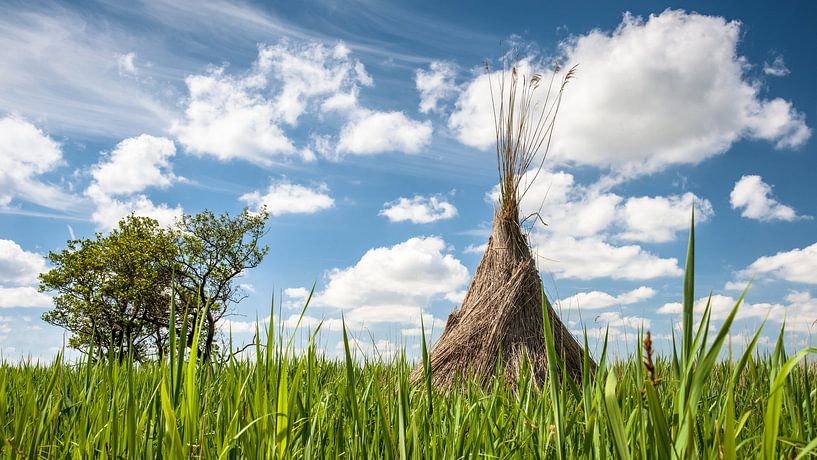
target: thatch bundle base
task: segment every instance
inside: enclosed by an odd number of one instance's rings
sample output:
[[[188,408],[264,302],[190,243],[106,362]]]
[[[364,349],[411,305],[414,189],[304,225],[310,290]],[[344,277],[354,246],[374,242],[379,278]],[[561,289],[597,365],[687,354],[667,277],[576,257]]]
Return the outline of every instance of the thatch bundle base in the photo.
[[[541,280],[529,247],[516,218],[505,218],[498,212],[494,219],[493,228],[486,251],[461,306],[449,315],[444,331],[430,354],[432,383],[436,388],[448,389],[467,378],[472,379],[483,386],[487,386],[499,367],[505,373],[505,381],[513,388],[517,386],[526,360],[537,382],[541,384],[547,377],[547,354],[544,333]],[[583,350],[548,304],[556,352],[564,362],[568,373],[577,378],[582,373]],[[423,362],[412,373],[412,380],[419,381],[424,376]]]

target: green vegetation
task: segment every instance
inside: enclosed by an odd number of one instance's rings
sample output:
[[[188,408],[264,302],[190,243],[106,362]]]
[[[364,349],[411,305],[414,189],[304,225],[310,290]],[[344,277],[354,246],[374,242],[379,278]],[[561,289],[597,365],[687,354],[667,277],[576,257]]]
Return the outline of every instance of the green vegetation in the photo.
[[[65,250],[49,253],[48,258],[53,268],[40,275],[40,290],[54,292],[54,308],[43,315],[43,320],[72,332],[68,345],[87,353],[94,346],[98,358],[114,352],[121,359],[128,357],[141,363],[154,356],[161,359],[167,349],[171,325],[180,333],[183,321],[189,318],[190,324],[197,324],[199,315],[203,317],[203,333],[197,341],[193,341],[193,327],[182,334],[188,347],[197,344],[207,362],[216,347],[216,324],[227,313],[230,306],[243,298],[243,292],[233,281],[245,270],[256,267],[268,252],[259,242],[265,231],[267,213],[251,213],[246,210],[234,217],[224,214],[217,216],[206,210],[195,215],[185,215],[171,228],[164,229],[152,218],[131,215],[119,222],[118,228],[106,235],[98,234],[92,239],[70,240]],[[186,315],[176,315],[174,320],[170,319],[170,304],[187,305]]]
[[[267,347],[256,344],[251,358],[203,361],[197,347],[187,350],[180,338],[193,329],[195,344],[206,329],[203,315],[194,327],[183,314],[181,334],[169,329],[169,351],[160,361],[134,364],[132,352],[123,359],[115,359],[116,349],[108,348],[109,359],[98,360],[91,345],[85,361],[71,365],[58,356],[50,365],[3,363],[0,369],[0,457],[5,458],[515,458],[767,458],[814,458],[817,441],[815,422],[817,369],[805,360],[813,347],[787,357],[783,347],[783,331],[772,354],[755,350],[759,332],[738,360],[718,360],[740,300],[712,338],[708,308],[695,326],[692,313],[694,240],[691,236],[684,294],[684,316],[681,346],[669,358],[654,357],[648,333],[629,359],[611,363],[602,351],[595,376],[588,372],[591,357],[585,355],[582,381],[575,382],[554,365],[542,389],[535,386],[530,372],[521,375],[517,392],[508,389],[501,368],[487,389],[465,381],[447,393],[434,392],[428,374],[418,386],[408,384],[412,366],[403,353],[388,360],[357,361],[344,328],[345,359],[329,360],[319,356],[312,336],[306,349],[295,355],[291,339],[272,328],[262,334]],[[544,321],[550,363],[559,362],[548,321]],[[427,344],[423,340],[424,368],[429,370]],[[170,309],[171,324],[178,318],[173,302]]]

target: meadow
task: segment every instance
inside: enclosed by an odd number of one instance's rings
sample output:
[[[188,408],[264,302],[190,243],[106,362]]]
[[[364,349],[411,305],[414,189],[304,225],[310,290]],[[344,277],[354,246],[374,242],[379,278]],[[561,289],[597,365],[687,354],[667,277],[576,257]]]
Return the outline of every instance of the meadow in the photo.
[[[817,349],[807,348],[788,356],[784,348],[784,330],[771,353],[756,350],[759,332],[739,357],[724,352],[728,331],[740,307],[740,299],[716,332],[710,333],[709,309],[696,320],[693,312],[694,242],[691,237],[684,286],[683,327],[669,356],[654,356],[648,333],[643,331],[640,345],[626,359],[608,360],[606,341],[593,374],[591,357],[585,352],[583,375],[579,382],[563,375],[558,365],[549,366],[549,376],[538,379],[523,371],[517,388],[509,388],[499,375],[486,388],[464,379],[450,392],[434,389],[427,371],[420,382],[409,381],[414,364],[402,352],[389,359],[356,359],[344,327],[344,359],[327,359],[315,345],[316,329],[308,345],[295,354],[292,338],[273,327],[256,331],[261,340],[248,355],[204,362],[195,348],[188,352],[171,329],[169,351],[157,362],[137,363],[127,355],[68,363],[60,355],[50,364],[2,362],[0,372],[0,458],[332,458],[441,459],[480,458],[627,458],[650,459],[693,458],[814,458],[817,441],[815,420],[817,369],[809,358]],[[559,363],[548,321],[544,321],[549,363]],[[428,371],[429,346],[423,335],[421,365]],[[186,322],[179,337],[185,337]]]

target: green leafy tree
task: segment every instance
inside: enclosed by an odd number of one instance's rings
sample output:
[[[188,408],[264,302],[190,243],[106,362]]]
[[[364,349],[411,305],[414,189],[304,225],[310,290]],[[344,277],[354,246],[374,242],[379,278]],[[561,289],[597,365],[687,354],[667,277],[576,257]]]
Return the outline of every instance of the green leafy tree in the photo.
[[[227,212],[217,216],[209,210],[193,215],[185,215],[178,223],[177,279],[175,285],[181,304],[188,307],[190,324],[198,324],[203,314],[202,344],[202,359],[209,360],[214,350],[218,321],[226,315],[231,305],[241,301],[246,295],[234,281],[247,270],[258,266],[268,252],[268,247],[260,244],[260,240],[266,232],[267,212],[253,213],[246,209],[232,218]],[[193,346],[192,330],[187,338],[189,346]]]
[[[121,357],[131,351],[137,360],[144,360],[151,352],[162,354],[167,337],[168,313],[177,248],[174,232],[161,228],[155,219],[131,215],[120,221],[118,228],[106,236],[98,233],[94,239],[70,240],[66,249],[58,252],[50,252],[48,258],[54,268],[40,275],[40,291],[55,291],[54,308],[42,316],[46,322],[63,327],[73,333],[68,345],[85,350],[92,342],[100,354],[114,350],[119,352]]]

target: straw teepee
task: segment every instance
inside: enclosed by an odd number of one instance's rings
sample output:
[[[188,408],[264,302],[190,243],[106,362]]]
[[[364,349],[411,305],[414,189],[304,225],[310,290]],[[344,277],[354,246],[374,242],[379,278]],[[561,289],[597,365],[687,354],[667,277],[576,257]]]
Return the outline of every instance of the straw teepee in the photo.
[[[554,76],[548,86],[542,84],[542,75],[525,76],[516,64],[509,72],[503,70],[499,82],[499,97],[493,94],[494,86],[488,71],[496,130],[496,149],[499,177],[499,198],[487,247],[461,306],[449,315],[444,331],[430,354],[429,361],[433,385],[438,388],[449,388],[463,378],[470,378],[486,386],[501,364],[507,384],[515,387],[523,370],[523,362],[527,361],[538,382],[542,382],[548,374],[547,354],[544,333],[543,299],[549,310],[556,351],[569,373],[578,378],[582,371],[583,350],[558,317],[544,296],[538,271],[526,238],[520,225],[519,203],[526,190],[521,176],[533,167],[535,173],[540,170],[549,145],[563,90],[575,69],[565,74],[559,86],[554,89]],[[421,362],[412,374],[412,380],[419,381],[424,375],[424,366]]]

